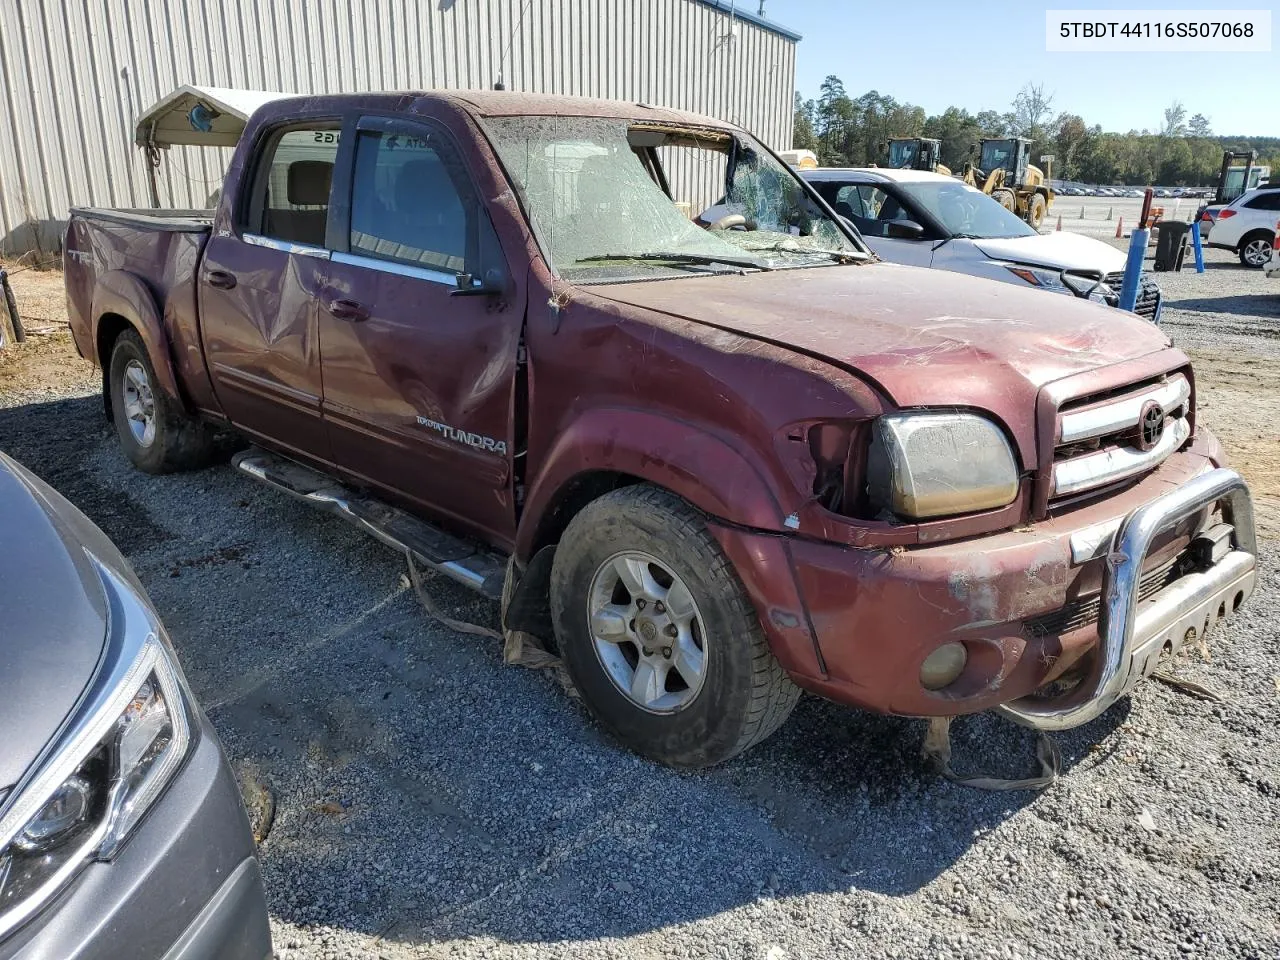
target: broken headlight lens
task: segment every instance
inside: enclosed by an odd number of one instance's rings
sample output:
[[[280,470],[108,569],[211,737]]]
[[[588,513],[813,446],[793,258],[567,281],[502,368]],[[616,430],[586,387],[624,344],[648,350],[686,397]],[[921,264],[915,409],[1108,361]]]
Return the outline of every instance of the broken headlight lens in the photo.
[[[159,624],[129,587],[100,567],[105,585],[129,592],[112,596],[126,632],[141,631],[144,636],[110,641],[122,657],[104,669],[100,685],[76,714],[57,749],[0,811],[0,937],[31,915],[91,859],[111,859],[182,764],[191,743],[191,721],[180,675],[167,646],[158,638]]]
[[[1005,506],[1013,502],[1018,493],[1018,473],[1012,450],[1001,429],[994,422],[973,413],[893,413],[877,419],[868,462],[868,494],[873,504],[903,517],[921,519],[961,514]]]

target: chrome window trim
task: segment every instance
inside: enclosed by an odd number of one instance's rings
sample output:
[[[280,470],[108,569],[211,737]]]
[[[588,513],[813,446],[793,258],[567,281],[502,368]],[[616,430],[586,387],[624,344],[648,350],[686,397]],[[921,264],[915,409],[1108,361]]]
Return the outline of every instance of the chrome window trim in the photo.
[[[1061,414],[1059,419],[1058,444],[1064,444],[1105,435],[1136,426],[1144,405],[1149,401],[1156,401],[1168,414],[1182,406],[1189,400],[1191,392],[1190,385],[1184,376],[1178,375],[1166,383],[1152,389],[1091,409]]]
[[[457,276],[446,272],[352,253],[333,252],[330,259],[334,262],[376,270],[396,275],[420,279],[454,288],[457,288]]]
[[[304,244],[300,244],[251,233],[245,233],[241,235],[244,242],[253,245],[279,250],[288,253],[325,259],[331,259],[331,251],[325,248]]]
[[[1174,452],[1190,436],[1191,428],[1186,418],[1179,418],[1169,422],[1159,442],[1149,451],[1141,451],[1126,447],[1116,447],[1055,463],[1053,467],[1053,486],[1050,496],[1060,496],[1083,491],[1118,481],[1153,468]]]

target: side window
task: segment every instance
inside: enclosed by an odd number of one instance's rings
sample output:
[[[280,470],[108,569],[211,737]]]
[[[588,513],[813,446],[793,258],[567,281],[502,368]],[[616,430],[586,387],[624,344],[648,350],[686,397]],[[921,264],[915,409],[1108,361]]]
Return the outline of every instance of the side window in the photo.
[[[832,206],[835,211],[851,220],[862,234],[872,237],[884,237],[886,233],[886,223],[892,219],[903,219],[906,215],[896,199],[877,187],[867,184],[849,184],[839,188]]]
[[[450,144],[440,136],[427,132],[411,134],[382,131],[361,131],[356,145],[351,197],[350,252],[453,274],[478,272],[480,220],[484,217],[473,197],[465,170]]]
[[[249,231],[283,241],[320,247],[324,246],[331,182],[340,136],[337,128],[293,128],[276,135],[266,148],[270,158],[259,166],[253,196],[252,211],[247,224]]]
[[[1280,190],[1276,190],[1260,194],[1245,204],[1247,208],[1272,211],[1276,211],[1280,210]]]
[[[846,185],[840,187],[833,202],[833,207],[838,213],[851,219],[864,217],[865,213],[859,189],[856,185]]]

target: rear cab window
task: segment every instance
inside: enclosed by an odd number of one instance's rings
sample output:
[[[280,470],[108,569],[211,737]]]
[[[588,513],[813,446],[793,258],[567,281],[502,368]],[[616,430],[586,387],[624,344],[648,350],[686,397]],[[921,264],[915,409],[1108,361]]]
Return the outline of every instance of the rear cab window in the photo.
[[[266,239],[289,245],[324,248],[333,173],[340,142],[340,133],[336,120],[303,127],[295,125],[270,132],[259,157],[246,210],[241,225],[248,240]]]

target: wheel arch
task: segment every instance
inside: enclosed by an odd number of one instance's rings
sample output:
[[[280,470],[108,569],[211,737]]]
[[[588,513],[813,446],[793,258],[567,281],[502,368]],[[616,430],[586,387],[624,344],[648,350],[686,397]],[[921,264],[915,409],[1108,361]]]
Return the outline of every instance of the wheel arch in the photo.
[[[1236,246],[1237,253],[1242,252],[1247,243],[1254,239],[1264,239],[1268,242],[1274,244],[1276,233],[1275,229],[1270,229],[1258,227],[1247,230],[1241,237]]]
[[[168,338],[163,325],[161,311],[154,296],[141,279],[125,271],[115,270],[103,274],[96,284],[92,301],[94,359],[103,371],[104,403],[108,418],[111,414],[109,381],[110,355],[115,342],[124,331],[132,328],[141,338],[156,375],[157,386],[176,402],[184,413],[188,411],[170,355]]]
[[[562,432],[531,485],[516,539],[515,552],[518,561],[525,562],[538,550],[555,542],[576,513],[597,497],[620,486],[646,482],[673,493],[710,516],[747,527],[778,530],[782,517],[778,494],[749,459],[727,443],[696,425],[640,410],[599,408],[586,413]]]

